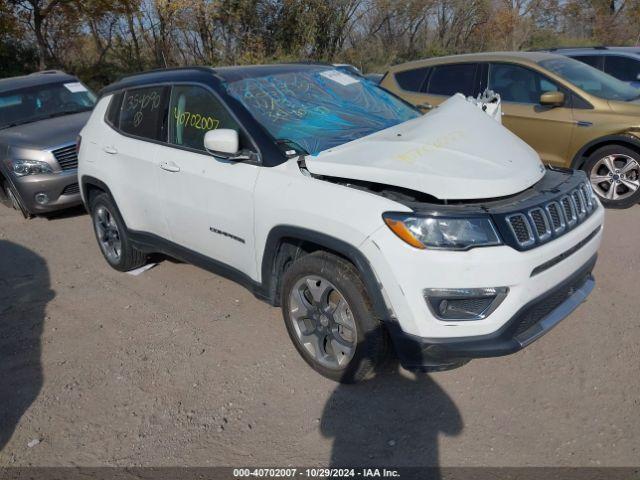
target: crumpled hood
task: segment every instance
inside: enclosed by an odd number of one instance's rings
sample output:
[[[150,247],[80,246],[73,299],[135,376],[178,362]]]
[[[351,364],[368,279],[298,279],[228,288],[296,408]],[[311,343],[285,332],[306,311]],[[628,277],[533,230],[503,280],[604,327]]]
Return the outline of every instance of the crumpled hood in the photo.
[[[544,168],[537,153],[515,135],[466,100],[461,94],[457,94],[441,104],[438,108],[424,116],[324,151],[315,156],[305,157],[306,168],[313,174],[386,184],[423,192],[439,199],[479,199],[506,196],[520,192],[539,181],[544,174]]]
[[[47,149],[70,143],[75,143],[78,135],[90,117],[91,111],[83,112],[46,119],[5,129],[0,131],[0,143],[4,143],[8,144],[12,147],[17,147],[39,149]]]

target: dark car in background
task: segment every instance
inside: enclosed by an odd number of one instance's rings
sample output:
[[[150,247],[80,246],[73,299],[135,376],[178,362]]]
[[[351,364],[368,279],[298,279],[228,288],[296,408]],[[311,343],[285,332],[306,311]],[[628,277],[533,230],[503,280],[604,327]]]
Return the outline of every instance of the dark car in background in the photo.
[[[637,88],[640,88],[640,47],[613,47],[599,46],[594,47],[555,48],[548,51],[567,56],[583,62],[602,71]]]
[[[59,71],[46,71],[18,77],[0,79],[0,197],[6,205],[21,211],[25,217],[50,212],[81,204],[77,178],[77,163],[76,140],[78,134],[86,122],[97,97],[75,77]]]

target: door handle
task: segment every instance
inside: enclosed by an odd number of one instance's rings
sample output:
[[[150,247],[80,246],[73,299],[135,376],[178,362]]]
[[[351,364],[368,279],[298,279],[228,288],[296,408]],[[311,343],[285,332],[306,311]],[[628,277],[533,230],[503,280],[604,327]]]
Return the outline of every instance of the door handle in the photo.
[[[173,162],[161,162],[159,165],[161,169],[171,172],[178,172],[180,171],[180,167],[176,164]]]
[[[112,146],[104,146],[103,149],[104,152],[110,154],[117,154],[118,152],[116,148]]]

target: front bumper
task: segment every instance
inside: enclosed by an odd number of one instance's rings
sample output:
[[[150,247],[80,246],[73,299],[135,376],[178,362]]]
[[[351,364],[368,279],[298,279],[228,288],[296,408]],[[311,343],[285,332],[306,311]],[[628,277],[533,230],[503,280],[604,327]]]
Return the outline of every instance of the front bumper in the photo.
[[[61,173],[57,173],[45,175],[31,175],[12,179],[19,195],[19,199],[25,209],[32,214],[37,214],[55,211],[79,205],[82,203],[78,185],[77,170],[69,170]],[[45,193],[49,198],[49,202],[43,205],[36,202],[35,197],[39,193]]]
[[[596,254],[589,261],[563,282],[533,300],[520,309],[500,330],[488,335],[458,339],[437,338],[433,340],[404,333],[397,322],[389,322],[388,327],[398,356],[404,368],[409,369],[433,370],[451,368],[474,358],[503,356],[516,352],[532,343],[549,331],[565,318],[583,302],[594,288],[595,282],[591,273],[596,262]]]

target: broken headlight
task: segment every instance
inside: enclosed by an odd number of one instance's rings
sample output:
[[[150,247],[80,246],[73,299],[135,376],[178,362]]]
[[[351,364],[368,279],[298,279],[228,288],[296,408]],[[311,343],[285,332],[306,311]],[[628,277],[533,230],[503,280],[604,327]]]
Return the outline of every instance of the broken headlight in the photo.
[[[453,250],[466,250],[473,247],[498,245],[502,244],[492,220],[487,217],[456,217],[422,216],[404,213],[387,213],[382,216],[386,224],[397,236],[410,245],[420,249],[429,248]]]

